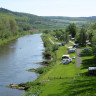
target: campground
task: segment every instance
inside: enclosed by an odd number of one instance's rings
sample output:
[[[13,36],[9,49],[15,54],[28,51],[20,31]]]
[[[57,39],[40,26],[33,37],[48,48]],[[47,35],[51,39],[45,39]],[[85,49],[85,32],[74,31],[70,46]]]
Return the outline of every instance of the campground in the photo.
[[[27,91],[25,96],[28,94],[31,94],[34,89],[34,92],[40,96],[95,96],[96,94],[96,77],[94,76],[89,76],[88,73],[88,67],[91,66],[95,66],[95,60],[93,55],[91,55],[91,56],[85,53],[84,54],[80,56],[79,54],[82,53],[82,48],[80,49],[77,48],[75,53],[68,53],[68,48],[66,47],[73,46],[74,42],[73,44],[71,40],[66,46],[59,46],[58,50],[55,51],[55,56],[54,54],[55,62],[53,59],[52,64],[51,66],[51,64],[47,67],[49,67],[48,71],[47,71],[40,75],[38,79],[35,81],[33,82],[40,82],[40,85],[34,85],[30,87],[28,93]],[[75,56],[76,58],[72,60],[72,62],[68,64],[61,64],[62,60],[62,55],[66,55],[69,54],[72,59],[72,56]],[[49,38],[49,36],[52,41],[53,42],[60,43],[60,41],[55,41],[55,38],[53,36],[47,35],[48,39]],[[82,60],[80,61],[78,61],[78,58]],[[79,53],[77,54],[77,52],[79,49]],[[79,66],[78,64],[79,62]],[[50,40],[49,41],[50,43]]]

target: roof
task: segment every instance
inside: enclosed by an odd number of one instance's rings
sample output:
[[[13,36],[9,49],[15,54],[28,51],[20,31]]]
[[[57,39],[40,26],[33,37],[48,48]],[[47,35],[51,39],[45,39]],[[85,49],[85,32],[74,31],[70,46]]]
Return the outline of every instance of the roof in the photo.
[[[88,70],[96,70],[96,67],[89,67]]]
[[[75,52],[75,48],[70,48],[69,51],[74,50]]]
[[[74,47],[72,46],[68,47],[69,49]]]
[[[61,57],[69,57],[69,55],[64,55]]]

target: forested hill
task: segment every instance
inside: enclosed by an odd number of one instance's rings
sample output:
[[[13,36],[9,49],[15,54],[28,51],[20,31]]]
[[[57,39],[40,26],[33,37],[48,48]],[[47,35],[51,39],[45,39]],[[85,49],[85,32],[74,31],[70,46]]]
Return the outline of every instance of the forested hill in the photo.
[[[86,21],[91,20],[92,21],[96,20],[96,17],[95,16],[89,17],[70,17],[58,16],[43,16],[46,17],[48,19],[60,20],[64,20],[75,21]]]
[[[58,29],[63,28],[70,24],[71,23],[76,23],[78,27],[79,25],[80,27],[83,23],[84,24],[89,21],[96,21],[95,18],[95,16],[91,17],[69,17],[55,16],[39,16],[31,14],[25,13],[15,12],[2,8],[0,8],[0,16],[1,14],[11,17],[9,18],[13,18],[16,22],[18,26],[22,29],[26,31],[26,30],[35,29],[42,29],[53,28]]]
[[[65,27],[69,24],[71,23],[75,23],[79,28],[82,24],[87,24],[91,22],[96,22],[96,16],[88,17],[71,17],[57,16],[45,16],[45,18],[49,19],[54,22],[61,25],[61,27],[63,23]]]
[[[10,18],[14,18],[14,19],[18,25],[19,27],[23,27],[24,30],[29,30],[34,28],[34,29],[37,29],[37,28],[46,28],[46,26],[48,27],[47,24],[49,24],[48,22],[50,22],[48,19],[45,18],[45,17],[40,17],[40,16],[37,16],[32,14],[27,14],[28,13],[12,12],[12,11],[3,8],[0,8],[0,14],[6,15],[6,16],[9,16]],[[46,23],[47,22],[47,23]]]

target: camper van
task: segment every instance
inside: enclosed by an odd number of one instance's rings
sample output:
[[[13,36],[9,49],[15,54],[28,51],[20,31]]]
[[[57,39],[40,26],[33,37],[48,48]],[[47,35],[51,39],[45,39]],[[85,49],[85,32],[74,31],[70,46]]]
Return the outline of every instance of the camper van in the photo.
[[[63,62],[61,63],[65,64],[69,64],[72,60],[69,55],[63,55],[62,58]]]

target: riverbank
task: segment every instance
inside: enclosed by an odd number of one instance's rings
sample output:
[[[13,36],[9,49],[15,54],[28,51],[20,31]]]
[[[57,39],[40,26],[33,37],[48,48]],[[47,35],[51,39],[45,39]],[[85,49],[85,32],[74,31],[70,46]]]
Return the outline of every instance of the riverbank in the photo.
[[[9,37],[10,38],[4,39],[0,39],[0,45],[2,45],[12,40],[14,40],[25,35],[34,34],[39,33],[39,30],[28,30],[30,31],[25,31],[17,34],[17,35]]]

